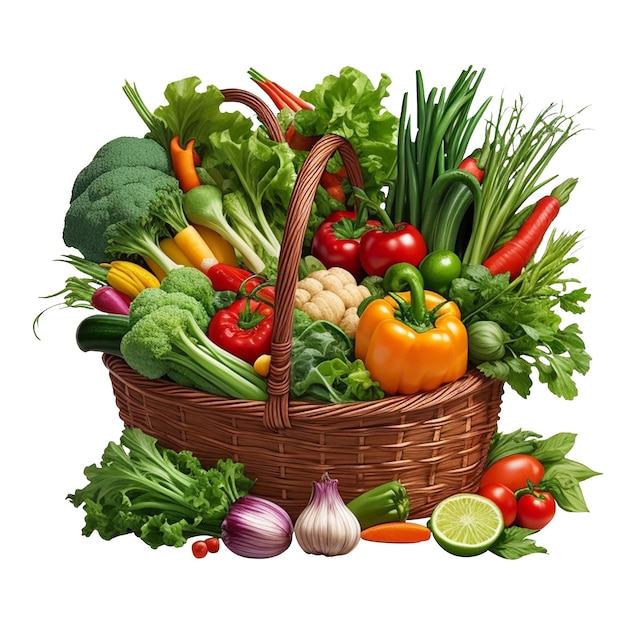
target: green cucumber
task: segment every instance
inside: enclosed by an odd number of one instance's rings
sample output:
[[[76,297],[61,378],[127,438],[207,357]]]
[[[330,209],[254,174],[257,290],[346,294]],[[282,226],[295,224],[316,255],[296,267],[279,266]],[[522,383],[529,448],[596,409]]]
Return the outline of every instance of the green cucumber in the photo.
[[[80,349],[84,352],[95,351],[118,356],[121,356],[120,346],[122,338],[129,329],[129,319],[127,315],[117,314],[95,314],[86,318],[79,323],[76,332],[76,341]]]

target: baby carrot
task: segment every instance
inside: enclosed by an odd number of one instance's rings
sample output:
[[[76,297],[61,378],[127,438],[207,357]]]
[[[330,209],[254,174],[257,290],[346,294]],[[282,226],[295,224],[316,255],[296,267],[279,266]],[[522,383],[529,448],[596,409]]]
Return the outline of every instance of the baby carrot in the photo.
[[[431,537],[431,531],[427,527],[417,523],[408,522],[388,522],[371,526],[361,531],[361,538],[368,541],[387,543],[415,543],[427,540]]]

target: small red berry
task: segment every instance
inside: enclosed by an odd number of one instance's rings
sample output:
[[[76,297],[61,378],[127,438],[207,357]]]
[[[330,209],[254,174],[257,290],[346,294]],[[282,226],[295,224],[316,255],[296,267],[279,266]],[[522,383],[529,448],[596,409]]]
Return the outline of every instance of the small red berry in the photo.
[[[213,537],[206,540],[205,541],[209,553],[215,553],[219,551],[220,546],[220,542],[218,538],[214,537]]]
[[[193,555],[197,558],[204,558],[207,554],[209,550],[207,543],[204,541],[200,540],[194,542],[191,547]]]

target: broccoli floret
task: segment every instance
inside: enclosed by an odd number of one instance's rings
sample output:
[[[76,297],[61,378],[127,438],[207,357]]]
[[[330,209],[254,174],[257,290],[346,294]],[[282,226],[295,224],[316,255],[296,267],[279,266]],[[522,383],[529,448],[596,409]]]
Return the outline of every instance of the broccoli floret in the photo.
[[[147,378],[156,379],[171,375],[179,381],[187,381],[190,385],[199,380],[203,381],[212,388],[220,389],[222,394],[230,397],[264,401],[267,397],[265,379],[258,375],[249,364],[220,348],[210,341],[189,311],[175,305],[168,305],[159,308],[137,321],[123,337],[120,346],[121,353],[128,365]]]
[[[168,292],[158,287],[144,289],[133,299],[130,306],[129,321],[131,326],[138,322],[139,320],[160,307],[171,305],[175,305],[190,311],[199,327],[206,331],[209,323],[209,316],[202,303],[193,297],[182,292]]]
[[[194,298],[200,302],[211,318],[227,299],[217,295],[210,278],[200,270],[194,267],[184,267],[178,267],[170,271],[161,281],[161,289],[167,292],[179,292],[184,293]]]
[[[166,151],[153,140],[121,138],[118,143],[110,142],[93,167],[87,166],[79,176],[74,186],[75,192],[83,190],[72,197],[65,219],[63,238],[66,245],[78,249],[86,259],[98,263],[111,260],[121,255],[144,256],[157,262],[166,272],[176,266],[158,247],[158,239],[165,234],[163,223],[153,219],[153,211],[163,203],[173,203],[182,206],[182,191],[176,178],[169,174],[169,161]],[[166,165],[155,156],[160,149]],[[149,142],[150,148],[146,148],[142,142]]]
[[[212,283],[208,276],[195,267],[177,267],[161,280],[161,289],[168,292],[181,292],[191,296],[200,301],[207,297],[211,297],[214,291]]]
[[[171,169],[169,158],[166,150],[158,143],[152,139],[123,136],[116,138],[103,145],[96,153],[91,161],[78,175],[74,183],[70,200],[71,202],[85,191],[94,180],[107,171],[121,167],[131,167],[142,165],[168,174]]]

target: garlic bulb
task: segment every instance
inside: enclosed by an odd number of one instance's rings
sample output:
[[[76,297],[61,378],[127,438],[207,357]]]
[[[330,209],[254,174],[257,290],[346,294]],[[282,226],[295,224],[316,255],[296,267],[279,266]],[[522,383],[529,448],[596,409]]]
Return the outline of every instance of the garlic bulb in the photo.
[[[343,501],[339,493],[337,480],[330,478],[329,474],[325,472],[320,482],[314,482],[310,500],[297,519],[294,528],[296,539],[301,548],[309,554],[333,556],[346,554],[356,547],[360,539],[361,528],[358,520]]]

